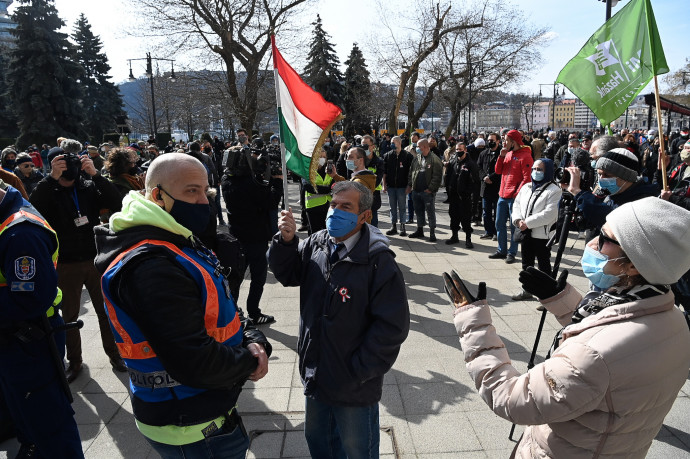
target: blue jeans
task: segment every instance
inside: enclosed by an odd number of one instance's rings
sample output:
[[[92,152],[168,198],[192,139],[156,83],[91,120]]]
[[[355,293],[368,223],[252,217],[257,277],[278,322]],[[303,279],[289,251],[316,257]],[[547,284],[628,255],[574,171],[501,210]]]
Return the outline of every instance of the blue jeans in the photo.
[[[312,458],[352,459],[379,458],[380,435],[379,428],[379,413],[378,402],[364,407],[331,405],[306,397],[305,428],[305,436]]]
[[[435,203],[435,197],[436,193],[430,193],[413,191],[412,195],[415,211],[417,218],[417,225],[419,228],[423,228],[425,224],[425,211],[428,217],[429,228],[433,230],[436,226]]]
[[[509,253],[515,256],[517,252],[517,245],[513,240],[513,235],[515,227],[512,223],[511,218],[512,210],[514,199],[498,198],[496,217],[496,230],[498,245],[498,252],[504,254]],[[507,238],[506,221],[510,226],[510,247],[508,251],[506,251],[507,243]]]
[[[197,459],[215,458],[244,459],[250,443],[249,438],[241,421],[232,431],[227,432],[225,428],[221,428],[217,432],[206,438],[197,442],[183,445],[172,445],[160,443],[145,437],[154,450],[164,459]]]
[[[398,221],[398,213],[400,216],[400,223],[403,224],[406,222],[406,188],[388,188],[388,193],[391,221],[394,226]]]
[[[483,209],[483,224],[486,234],[491,235],[496,235],[496,228],[495,217],[498,197],[494,196],[492,197],[482,197]]]

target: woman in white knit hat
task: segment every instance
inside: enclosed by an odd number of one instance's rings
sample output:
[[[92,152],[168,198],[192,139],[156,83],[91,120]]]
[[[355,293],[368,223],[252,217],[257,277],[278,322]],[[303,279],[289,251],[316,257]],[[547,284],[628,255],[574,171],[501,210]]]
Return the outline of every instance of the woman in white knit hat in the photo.
[[[496,414],[514,423],[528,426],[515,450],[516,457],[554,457],[558,458],[601,457],[644,458],[688,375],[690,360],[690,332],[681,312],[675,305],[668,284],[673,283],[690,268],[690,212],[658,198],[645,198],[619,207],[608,214],[599,236],[588,242],[582,264],[588,279],[606,292],[590,292],[583,297],[566,282],[567,270],[557,280],[533,268],[521,272],[520,279],[525,289],[538,297],[547,310],[553,313],[564,327],[557,333],[546,361],[521,375],[512,365],[504,345],[492,325],[490,309],[484,298],[486,289],[483,285],[478,300],[469,295],[459,279],[446,278],[446,287],[456,307],[454,321],[465,356],[467,367],[482,397]]]

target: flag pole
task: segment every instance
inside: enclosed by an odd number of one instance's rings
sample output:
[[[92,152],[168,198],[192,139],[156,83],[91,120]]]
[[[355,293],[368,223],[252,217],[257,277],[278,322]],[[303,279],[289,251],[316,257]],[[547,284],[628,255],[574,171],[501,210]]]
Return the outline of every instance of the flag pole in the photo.
[[[667,191],[668,187],[665,157],[666,156],[665,151],[664,143],[665,143],[664,135],[662,127],[662,120],[660,104],[660,98],[658,82],[657,76],[655,73],[654,78],[655,91],[656,111],[658,124],[660,143],[660,149],[659,154],[660,158],[663,187],[663,190]]]
[[[286,164],[286,153],[283,134],[280,122],[280,115],[279,111],[281,106],[279,88],[279,78],[274,49],[276,49],[275,40],[275,35],[273,31],[271,31],[272,56],[274,65],[274,78],[279,126],[280,147],[281,153],[281,167],[283,179],[283,196],[284,210],[288,210],[290,208],[289,204],[288,185],[288,172]]]

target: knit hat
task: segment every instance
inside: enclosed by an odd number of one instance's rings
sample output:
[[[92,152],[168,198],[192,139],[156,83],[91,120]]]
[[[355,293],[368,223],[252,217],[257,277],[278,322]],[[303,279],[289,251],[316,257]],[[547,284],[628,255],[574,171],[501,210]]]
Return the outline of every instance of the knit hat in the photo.
[[[16,158],[15,163],[16,167],[23,163],[28,162],[32,162],[31,156],[27,153],[20,153]]]
[[[478,138],[474,141],[474,145],[476,148],[485,147],[485,140],[482,138]]]
[[[652,284],[672,284],[679,280],[682,275],[690,269],[690,211],[667,201],[654,197],[649,197],[622,205],[608,214],[606,220],[624,252],[644,278]]]
[[[507,132],[506,136],[514,141],[519,145],[523,145],[523,141],[522,136],[519,131],[515,130],[509,130],[511,131]]]
[[[606,153],[597,160],[596,167],[616,177],[629,182],[636,182],[638,177],[639,162],[636,156],[631,152],[624,148],[614,148]]]

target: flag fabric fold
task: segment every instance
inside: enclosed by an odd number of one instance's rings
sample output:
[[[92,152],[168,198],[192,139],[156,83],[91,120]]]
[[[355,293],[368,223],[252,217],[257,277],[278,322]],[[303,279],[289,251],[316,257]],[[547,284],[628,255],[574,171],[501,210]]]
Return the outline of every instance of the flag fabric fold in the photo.
[[[632,0],[594,33],[576,56],[569,61],[559,74],[556,83],[562,83],[588,106],[604,125],[608,124],[618,118],[655,75],[663,74],[669,71],[660,39],[650,0]]]
[[[271,36],[272,47],[281,142],[284,146],[286,164],[288,169],[314,183],[318,161],[317,153],[336,122],[344,118],[340,108],[324,99],[321,94],[315,91],[301,79],[299,75],[284,59],[275,44],[275,36]]]

